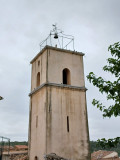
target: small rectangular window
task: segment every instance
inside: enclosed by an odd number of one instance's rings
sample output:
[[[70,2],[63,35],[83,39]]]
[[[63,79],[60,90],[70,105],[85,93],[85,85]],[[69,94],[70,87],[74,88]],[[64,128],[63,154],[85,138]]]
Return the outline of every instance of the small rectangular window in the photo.
[[[69,132],[69,116],[67,116],[67,132]]]
[[[38,67],[40,64],[40,59],[38,62]]]
[[[38,116],[36,116],[36,129],[38,126]]]

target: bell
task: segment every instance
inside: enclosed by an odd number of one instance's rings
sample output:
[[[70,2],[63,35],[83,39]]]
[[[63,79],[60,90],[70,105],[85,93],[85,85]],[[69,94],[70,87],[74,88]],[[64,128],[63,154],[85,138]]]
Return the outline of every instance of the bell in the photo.
[[[54,38],[57,39],[58,37],[57,33],[55,33]]]

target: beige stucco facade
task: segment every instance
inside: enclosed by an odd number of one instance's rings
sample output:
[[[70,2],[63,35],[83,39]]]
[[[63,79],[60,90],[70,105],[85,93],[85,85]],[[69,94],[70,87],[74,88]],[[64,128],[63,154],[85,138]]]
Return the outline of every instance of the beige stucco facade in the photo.
[[[85,160],[90,159],[89,146],[89,137],[87,116],[86,97],[86,90],[84,80],[83,57],[84,54],[79,52],[71,51],[60,49],[53,47],[47,46],[31,61],[32,67],[31,85],[30,102],[30,109],[29,132],[29,152],[30,160],[34,160],[36,156],[39,160],[43,159],[44,154],[54,153],[65,158],[73,160]],[[63,70],[67,68],[69,71],[69,79],[70,85],[63,84]],[[38,77],[39,77],[40,81],[38,86]],[[41,75],[37,77],[38,73]]]

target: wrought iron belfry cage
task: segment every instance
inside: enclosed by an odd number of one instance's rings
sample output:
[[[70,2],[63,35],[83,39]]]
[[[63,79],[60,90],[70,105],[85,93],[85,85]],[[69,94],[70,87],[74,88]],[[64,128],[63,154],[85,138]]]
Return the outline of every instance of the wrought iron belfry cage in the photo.
[[[63,31],[57,28],[56,24],[53,24],[53,30],[51,30],[49,36],[44,40],[40,43],[40,50],[41,50],[47,45],[53,46],[56,47],[63,49],[69,49],[74,50],[74,37],[71,35],[67,35],[63,33]]]

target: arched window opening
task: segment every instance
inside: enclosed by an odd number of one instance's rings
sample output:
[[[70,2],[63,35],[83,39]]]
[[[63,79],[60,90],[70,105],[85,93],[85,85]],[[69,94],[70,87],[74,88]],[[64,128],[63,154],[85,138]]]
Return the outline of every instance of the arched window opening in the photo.
[[[70,73],[69,69],[65,68],[63,71],[63,84],[67,84],[70,85],[71,83],[70,77]]]
[[[39,157],[35,156],[34,160],[38,160],[38,158]]]
[[[40,86],[40,72],[38,72],[37,75],[37,87]]]

